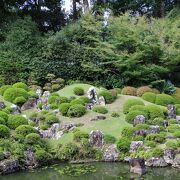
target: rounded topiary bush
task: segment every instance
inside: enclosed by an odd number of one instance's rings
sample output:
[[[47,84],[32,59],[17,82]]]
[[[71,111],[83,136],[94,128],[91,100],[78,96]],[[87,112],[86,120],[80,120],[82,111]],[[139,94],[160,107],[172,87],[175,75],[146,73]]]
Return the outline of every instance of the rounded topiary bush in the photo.
[[[4,85],[0,87],[0,95],[2,95],[3,96],[5,91],[12,86],[8,85]]]
[[[16,82],[18,83],[13,84],[13,87],[17,88],[21,88],[27,91],[28,91],[28,87],[25,83],[21,82]]]
[[[147,106],[146,106],[148,110],[149,114],[149,118],[152,120],[154,120],[156,118],[164,118],[164,114],[162,109],[159,107],[155,105],[149,105]]]
[[[68,111],[71,105],[69,104],[71,103],[63,103],[59,105],[59,109],[60,113],[64,116],[67,116]]]
[[[7,126],[12,129],[14,129],[21,125],[27,125],[28,124],[28,120],[20,115],[10,115],[7,122]]]
[[[16,133],[21,135],[25,137],[27,135],[31,133],[36,133],[36,131],[32,126],[28,125],[22,125],[18,126],[15,130]]]
[[[25,141],[27,144],[38,144],[39,141],[40,143],[40,139],[41,139],[39,134],[35,133],[31,133],[27,135],[26,134]]]
[[[0,125],[6,125],[6,123],[5,119],[4,119],[0,117]]]
[[[175,119],[170,119],[168,120],[169,124],[177,124],[179,122]]]
[[[58,123],[59,121],[59,120],[56,116],[55,114],[50,114],[48,113],[45,117],[45,119],[46,123],[50,125],[54,123]]]
[[[153,148],[156,147],[157,143],[153,141],[145,141],[145,146]]]
[[[38,98],[38,94],[37,96],[36,92],[32,91],[29,91],[28,94],[30,98]]]
[[[74,131],[73,138],[75,141],[79,142],[83,139],[88,139],[89,138],[89,134],[87,132],[81,131],[76,131],[75,133]]]
[[[71,101],[70,104],[72,105],[81,104],[79,105],[84,105],[84,101],[81,99],[75,99]]]
[[[108,91],[111,92],[112,96],[113,96],[114,100],[116,99],[118,94],[116,90],[115,89],[112,89]]]
[[[113,136],[109,134],[105,134],[104,136],[104,140],[106,144],[114,144],[116,142],[116,138]]]
[[[142,97],[143,99],[149,102],[154,103],[155,103],[156,99],[156,94],[152,92],[147,92],[143,94]]]
[[[153,141],[159,143],[164,143],[166,137],[165,137],[164,133],[159,133],[161,134],[149,134],[146,136],[146,140],[149,141]]]
[[[155,125],[163,126],[164,120],[164,118],[158,117],[154,119],[148,121],[148,124]]]
[[[73,90],[74,94],[79,96],[84,95],[84,89],[81,87],[75,87]]]
[[[135,128],[131,127],[124,127],[121,133],[122,138],[123,137],[127,137],[125,138],[131,139],[135,131]]]
[[[137,96],[142,96],[144,93],[148,92],[152,92],[152,89],[150,87],[146,86],[141,86],[143,87],[139,87],[136,92]]]
[[[129,95],[136,96],[136,93],[137,89],[133,87],[129,86],[125,87],[124,87],[121,92],[121,94],[125,95]]]
[[[69,109],[67,115],[70,117],[79,117],[83,116],[86,112],[86,109],[83,105],[79,104],[74,104],[76,105],[72,105]]]
[[[18,88],[13,87],[9,88],[5,91],[3,96],[5,100],[10,102],[14,102],[14,100],[18,97],[24,97],[27,101],[29,94],[28,96],[28,92],[21,88]]]
[[[98,105],[94,106],[92,110],[95,112],[103,114],[107,114],[108,112],[108,111],[105,107],[101,106],[96,106]]]
[[[127,138],[122,138],[118,141],[117,146],[118,150],[121,152],[125,153],[129,152],[131,141]]]
[[[148,110],[146,106],[142,105],[136,105],[132,106],[129,110],[129,112],[132,111],[137,111],[135,110],[143,112],[147,114],[148,114]]]
[[[5,119],[3,120],[7,121],[9,116],[8,115],[6,112],[0,111],[0,118]]]
[[[116,89],[117,94],[121,94],[122,90],[121,88],[114,88],[115,91]]]
[[[175,101],[173,97],[169,95],[165,94],[158,94],[156,97],[155,105],[156,104],[164,106],[167,106],[169,104],[174,104]]]
[[[180,126],[177,124],[172,124],[168,126],[168,130],[170,133],[174,133],[178,131],[180,131]]]
[[[128,113],[130,108],[135,105],[144,105],[143,101],[136,99],[130,99],[126,101],[123,106],[123,111],[126,115]]]
[[[10,129],[5,125],[0,124],[0,138],[6,138],[10,136]]]
[[[112,104],[110,103],[114,102],[114,98],[111,92],[107,90],[105,90],[101,91],[98,95],[99,97],[102,96],[104,97],[105,101],[107,104]]]
[[[80,100],[84,103],[82,104],[86,104],[90,102],[89,98],[85,96],[83,96],[78,99]]]
[[[148,117],[146,113],[141,111],[135,110],[136,111],[131,111],[126,115],[125,120],[129,123],[133,124],[134,120],[136,117],[136,116],[141,115],[143,115],[147,121]]]
[[[59,98],[60,103],[59,101],[60,104],[65,103],[69,103],[70,101],[67,97],[61,96]]]
[[[48,103],[50,104],[59,103],[60,101],[60,100],[59,96],[53,96],[51,95],[48,99]]]
[[[174,137],[179,138],[180,138],[180,131],[175,131],[173,134]]]
[[[19,105],[20,106],[26,102],[28,100],[26,99],[22,96],[19,97],[18,97],[12,102],[15,104]]]

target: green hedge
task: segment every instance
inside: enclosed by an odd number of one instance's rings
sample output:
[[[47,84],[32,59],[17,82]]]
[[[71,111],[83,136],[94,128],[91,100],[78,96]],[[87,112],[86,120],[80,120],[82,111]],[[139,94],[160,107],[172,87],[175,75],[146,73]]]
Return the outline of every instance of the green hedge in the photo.
[[[5,91],[9,88],[13,86],[10,85],[4,85],[0,87],[0,95],[2,95],[3,96]]]
[[[114,98],[111,92],[107,90],[103,90],[105,91],[101,91],[98,95],[99,97],[102,96],[104,97],[105,101],[107,104],[112,104],[110,103],[114,102],[115,99]]]
[[[28,124],[28,120],[20,115],[10,115],[7,122],[7,126],[12,129],[16,129],[18,126],[23,125],[27,125]]]
[[[155,103],[156,99],[156,94],[152,92],[147,92],[143,94],[142,97],[143,99],[149,102],[154,103]]]
[[[167,106],[169,104],[174,104],[175,100],[172,96],[165,94],[158,94],[156,97],[155,105],[156,104],[164,106]]]
[[[28,125],[22,125],[18,126],[15,130],[16,133],[22,135],[24,137],[29,134],[32,133],[36,133],[36,131],[32,126]]]
[[[69,108],[68,113],[67,113],[69,117],[79,117],[83,116],[86,112],[86,108],[82,105],[80,104],[77,104],[73,105]]]
[[[148,110],[149,114],[149,118],[152,120],[156,118],[164,118],[164,114],[162,109],[159,107],[155,105],[150,105],[146,106]]]
[[[123,111],[126,115],[128,113],[130,108],[135,105],[144,105],[143,101],[136,99],[130,99],[126,101],[123,106]]]
[[[107,114],[108,112],[108,111],[105,107],[96,105],[97,106],[94,106],[92,110],[95,112],[103,114]]]

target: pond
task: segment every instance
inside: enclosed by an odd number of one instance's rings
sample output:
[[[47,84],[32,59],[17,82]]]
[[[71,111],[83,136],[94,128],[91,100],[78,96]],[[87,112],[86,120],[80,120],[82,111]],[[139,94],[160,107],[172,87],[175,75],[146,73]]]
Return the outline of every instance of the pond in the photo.
[[[51,167],[46,167],[32,171],[20,172],[8,175],[2,176],[0,176],[0,180],[127,180],[129,179],[134,180],[138,179],[151,180],[179,180],[180,178],[180,170],[168,167],[166,168],[147,168],[148,172],[142,177],[138,177],[137,175],[129,173],[129,166],[128,164],[120,163],[91,163],[93,164],[85,165],[77,165],[61,164],[50,166]]]

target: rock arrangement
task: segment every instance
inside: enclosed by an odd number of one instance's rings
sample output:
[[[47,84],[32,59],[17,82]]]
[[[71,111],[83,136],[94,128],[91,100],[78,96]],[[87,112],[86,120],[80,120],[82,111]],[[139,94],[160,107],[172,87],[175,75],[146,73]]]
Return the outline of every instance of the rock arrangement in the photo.
[[[96,130],[92,131],[91,130],[89,137],[90,135],[89,141],[91,145],[97,147],[98,148],[102,148],[104,143],[103,134],[101,131],[98,130],[94,131]]]
[[[114,144],[110,145],[105,151],[103,157],[104,161],[109,162],[114,162],[119,160],[119,152],[117,148]]]
[[[132,158],[132,160],[131,158],[129,162],[130,164],[130,172],[142,175],[143,173],[144,175],[146,171],[145,162],[143,158]]]

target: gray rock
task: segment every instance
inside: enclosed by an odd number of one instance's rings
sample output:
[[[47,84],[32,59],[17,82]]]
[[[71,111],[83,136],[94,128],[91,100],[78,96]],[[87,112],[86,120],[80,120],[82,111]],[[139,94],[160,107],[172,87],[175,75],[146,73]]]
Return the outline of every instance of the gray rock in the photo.
[[[106,105],[105,100],[103,96],[100,96],[98,100],[99,104],[99,105],[104,106]]]
[[[111,162],[113,162],[118,161],[119,155],[119,153],[115,145],[114,144],[110,146],[105,150],[104,155],[104,161]]]
[[[174,159],[172,166],[176,168],[180,168],[180,154],[177,154]]]
[[[169,119],[174,118],[176,118],[176,109],[175,105],[169,104],[167,107],[167,111],[168,117]]]
[[[136,136],[141,136],[145,137],[147,135],[147,131],[142,129],[143,130],[139,130],[135,131],[133,135]]]
[[[106,118],[106,116],[100,115],[99,116],[95,116],[97,117],[91,119],[90,121],[92,121],[105,120]]]
[[[176,116],[177,123],[180,125],[180,116]]]
[[[93,86],[89,88],[87,92],[88,97],[93,104],[98,103],[98,99],[97,94],[95,87],[94,88]]]
[[[132,157],[127,157],[129,156],[125,157],[124,158],[124,162],[130,162],[131,158]]]
[[[173,164],[173,162],[175,155],[175,151],[172,149],[165,149],[164,152],[164,159],[167,164]]]
[[[15,114],[20,114],[21,112],[21,110],[19,106],[15,105],[11,105],[10,107],[12,108],[12,112],[10,113]]]
[[[143,147],[143,141],[132,141],[130,147],[130,152],[134,152],[138,150],[138,148]]]
[[[0,174],[8,174],[18,171],[20,169],[19,165],[19,161],[15,159],[5,159],[7,160],[0,161]]]
[[[143,158],[132,158],[132,160],[131,158],[129,162],[130,164],[130,172],[137,174],[141,174],[139,175],[145,174],[146,171],[145,162]]]
[[[155,134],[160,132],[160,127],[157,125],[153,125],[149,126],[149,133],[151,134]]]
[[[134,120],[134,121],[133,125],[136,126],[138,124],[144,124],[145,122],[145,117],[142,115],[137,115]]]
[[[21,108],[21,111],[23,111],[34,108],[37,104],[37,99],[35,98],[29,98],[28,101],[23,104]]]
[[[61,138],[64,134],[64,132],[62,131],[60,131],[56,133],[56,137],[54,138],[58,139]]]
[[[103,133],[101,131],[97,130],[96,131],[94,130],[90,132],[89,141],[91,145],[97,147],[98,148],[102,148],[104,141],[103,137]]]
[[[11,153],[8,151],[4,152],[3,153],[5,159],[9,159],[11,157]]]
[[[0,109],[4,109],[6,106],[4,102],[0,102]]]
[[[152,157],[152,158],[147,159],[145,163],[147,165],[145,166],[154,167],[165,167],[169,165],[165,162],[164,158],[160,157],[156,158]]]
[[[94,104],[92,103],[88,103],[85,105],[86,109],[91,110],[93,108]]]
[[[34,152],[33,151],[31,147],[27,149],[28,150],[24,152],[25,160],[25,168],[28,169],[32,169],[37,167],[38,166],[38,162]]]

